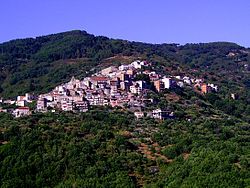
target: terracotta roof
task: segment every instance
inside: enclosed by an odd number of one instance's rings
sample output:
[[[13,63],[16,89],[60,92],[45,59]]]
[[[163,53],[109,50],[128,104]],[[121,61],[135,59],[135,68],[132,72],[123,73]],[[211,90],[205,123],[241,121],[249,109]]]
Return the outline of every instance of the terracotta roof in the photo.
[[[109,79],[107,77],[95,76],[91,77],[91,80],[96,81],[107,81]]]
[[[17,109],[22,110],[29,110],[29,107],[20,107]]]
[[[25,96],[19,96],[20,100],[21,101],[25,99]]]
[[[151,71],[150,70],[146,70],[142,73],[151,73]]]

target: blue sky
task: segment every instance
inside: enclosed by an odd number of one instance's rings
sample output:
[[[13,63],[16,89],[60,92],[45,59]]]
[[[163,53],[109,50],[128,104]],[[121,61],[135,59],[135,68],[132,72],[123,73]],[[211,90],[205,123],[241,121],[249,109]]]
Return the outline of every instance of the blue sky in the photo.
[[[235,42],[246,47],[250,47],[250,0],[125,0],[121,1],[115,0],[16,0],[7,0],[0,3],[0,42],[18,38],[32,37],[71,30],[77,29],[86,31],[92,34],[143,42],[158,43],[181,43],[179,44],[204,42],[223,41]]]

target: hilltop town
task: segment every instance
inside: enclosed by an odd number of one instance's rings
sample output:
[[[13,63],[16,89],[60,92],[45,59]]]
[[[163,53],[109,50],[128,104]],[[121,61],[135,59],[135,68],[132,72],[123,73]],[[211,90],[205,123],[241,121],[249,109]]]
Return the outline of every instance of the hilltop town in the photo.
[[[87,112],[90,106],[102,106],[121,107],[131,110],[138,119],[146,116],[161,120],[169,118],[174,118],[174,112],[167,109],[161,109],[157,108],[151,111],[147,111],[147,106],[154,104],[154,100],[149,97],[148,93],[151,92],[159,93],[167,89],[180,88],[187,86],[191,86],[198,93],[204,94],[218,91],[218,86],[211,83],[205,83],[204,79],[196,78],[190,78],[189,76],[169,75],[162,75],[158,73],[152,67],[152,63],[145,61],[136,60],[129,64],[123,64],[119,66],[111,66],[81,80],[77,79],[73,76],[69,82],[59,85],[49,92],[50,93],[41,94],[37,96],[26,93],[25,96],[17,96],[16,100],[5,100],[1,99],[0,103],[9,104],[13,104],[17,106],[17,109],[8,111],[16,117],[18,117],[29,115],[32,113],[28,105],[34,101],[36,102],[36,108],[33,112],[43,112],[60,110],[62,111]],[[7,112],[7,110],[2,108],[1,112]]]
[[[178,45],[180,44],[152,44],[136,42],[91,35],[83,31],[73,31],[39,37],[11,41],[0,45],[0,172],[0,187],[117,187],[200,187],[248,187],[249,161],[250,85],[249,75],[250,67],[250,50],[233,43],[221,42]]]

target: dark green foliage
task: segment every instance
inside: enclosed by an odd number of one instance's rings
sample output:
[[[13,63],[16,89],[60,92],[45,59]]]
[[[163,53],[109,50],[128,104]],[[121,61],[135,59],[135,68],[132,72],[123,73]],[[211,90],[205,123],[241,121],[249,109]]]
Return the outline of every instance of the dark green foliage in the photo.
[[[158,127],[159,131],[152,135],[152,140],[159,143],[162,148],[161,153],[173,161],[169,163],[149,161],[138,150],[137,146],[131,142],[130,138],[119,133],[124,130],[129,130],[137,124],[131,114],[117,111],[109,112],[105,109],[95,110],[82,114],[63,113],[59,114],[38,114],[19,119],[13,119],[9,114],[0,113],[0,126],[1,130],[0,141],[6,141],[0,147],[0,187],[7,187],[132,187],[138,187],[142,185],[147,187],[249,187],[249,150],[249,124],[240,124],[233,120],[207,120],[203,122],[198,119],[191,123],[184,121],[169,120],[162,123],[157,123],[150,120],[144,120],[144,125]],[[156,174],[152,175],[147,171],[151,165],[157,165],[161,170]]]
[[[1,128],[7,128],[0,140],[8,141],[8,143],[0,146],[0,177],[1,187],[46,187],[61,186],[94,187],[134,187],[135,183],[127,174],[136,167],[142,165],[142,156],[134,154],[136,157],[134,165],[128,166],[129,155],[133,154],[135,151],[130,149],[124,141],[120,141],[119,136],[115,136],[113,132],[119,124],[122,128],[124,125],[120,124],[125,119],[124,115],[112,114],[108,115],[107,112],[103,112],[102,120],[97,120],[94,115],[99,113],[97,110],[90,113],[78,115],[66,114],[57,115],[53,114],[42,115],[38,114],[34,116],[17,121],[1,113]]]
[[[150,84],[150,80],[149,75],[143,74],[139,74],[135,76],[137,77],[134,78],[134,82],[135,81],[141,80],[144,81],[148,84]]]

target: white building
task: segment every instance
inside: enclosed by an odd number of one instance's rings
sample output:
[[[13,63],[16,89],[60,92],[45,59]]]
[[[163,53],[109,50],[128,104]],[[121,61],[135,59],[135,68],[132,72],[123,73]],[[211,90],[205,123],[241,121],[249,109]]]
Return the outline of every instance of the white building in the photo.
[[[0,107],[0,114],[2,112],[7,113],[7,109],[2,109],[4,108]]]
[[[43,112],[47,110],[47,99],[45,98],[39,98],[37,101],[37,111]]]
[[[16,102],[16,106],[20,106],[23,107],[27,105],[27,101],[25,100],[17,100]]]
[[[27,93],[25,95],[25,100],[29,103],[31,103],[34,99],[35,101],[35,96],[33,94]]]
[[[131,63],[131,66],[135,68],[136,69],[141,69],[143,65],[144,64],[140,61],[135,61]]]
[[[179,76],[175,76],[176,79],[181,80],[181,76],[177,75]]]
[[[164,85],[165,90],[166,89],[170,89],[171,88],[173,84],[173,80],[170,78],[163,78],[162,81]]]
[[[62,100],[61,103],[61,109],[64,111],[73,111],[73,101],[71,100]]]
[[[146,82],[141,80],[137,81],[136,80],[136,84],[138,84],[138,85],[141,89],[145,89],[146,85]]]
[[[131,65],[122,65],[117,68],[121,71],[125,71],[129,69],[130,69]]]
[[[164,111],[160,109],[157,109],[152,111],[152,116],[154,119],[158,119],[162,120],[173,117],[174,116],[173,112],[165,111]]]
[[[28,93],[26,93],[25,96],[17,96],[16,105],[19,106],[23,107],[27,105],[27,103],[31,103],[35,98],[34,95],[32,95]]]
[[[118,87],[115,85],[110,86],[111,90],[110,91],[111,96],[113,96],[117,95],[118,91]]]
[[[17,118],[18,117],[26,116],[31,114],[29,107],[20,107],[18,108],[13,111],[13,115]]]
[[[182,88],[184,87],[184,82],[180,81],[179,82],[178,80],[177,85]]]
[[[211,87],[213,91],[217,92],[218,90],[218,86],[214,84],[208,83],[208,86]]]
[[[186,76],[183,77],[183,82],[189,85],[191,85],[192,81],[191,81],[190,77]]]
[[[134,94],[141,94],[142,92],[142,88],[138,85],[137,84],[135,85],[130,86],[130,92]]]
[[[3,103],[6,104],[11,104],[12,105],[16,103],[16,101],[14,100],[4,100]]]
[[[88,111],[88,102],[86,101],[77,101],[76,103],[75,101],[75,106],[76,110],[81,111],[79,112],[84,112]]]
[[[67,94],[66,90],[67,91],[65,87],[62,85],[58,86],[52,91],[55,93],[57,93],[61,95],[66,95]]]
[[[141,112],[134,112],[134,116],[135,115],[137,119],[143,118],[144,117],[144,113],[140,111]]]

